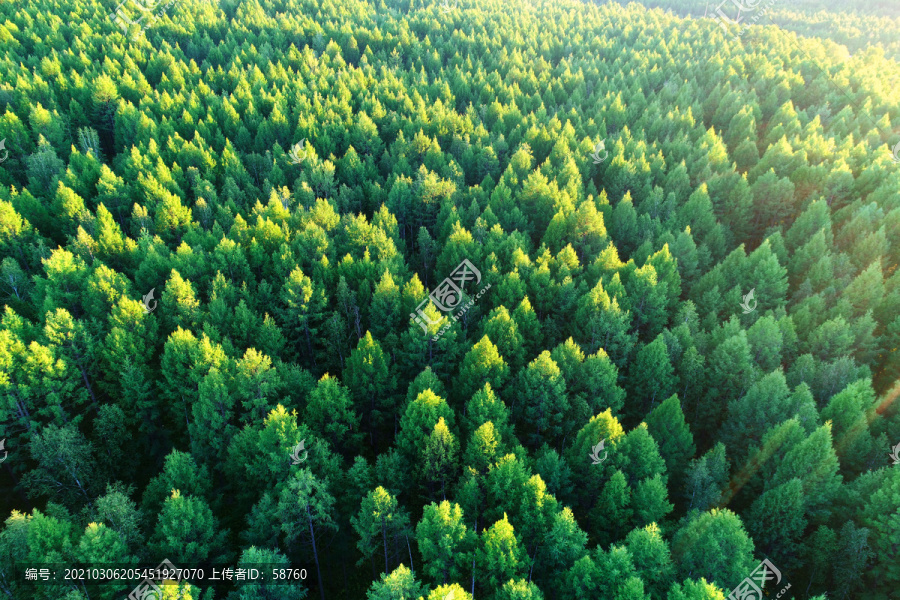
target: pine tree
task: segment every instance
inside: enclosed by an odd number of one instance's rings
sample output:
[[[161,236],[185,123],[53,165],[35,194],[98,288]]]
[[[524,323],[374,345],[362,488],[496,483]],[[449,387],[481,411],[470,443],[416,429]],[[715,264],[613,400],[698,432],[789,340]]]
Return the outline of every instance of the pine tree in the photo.
[[[296,599],[301,600],[307,597],[307,590],[299,585],[284,585],[274,582],[256,583],[247,582],[242,586],[241,593],[249,600],[261,600],[268,598],[275,600],[291,600]],[[238,568],[259,568],[260,564],[265,566],[261,570],[271,573],[273,569],[290,569],[290,560],[277,550],[263,549],[251,546],[242,552],[238,562]]]
[[[446,491],[448,483],[455,479],[458,463],[459,445],[442,417],[440,417],[429,437],[426,444],[423,458],[424,464],[422,468],[425,478],[431,489],[438,488],[442,499],[446,501]]]
[[[699,511],[705,511],[718,505],[722,499],[725,486],[728,481],[729,465],[725,452],[725,447],[721,442],[698,459],[693,459],[685,474],[686,490],[685,496],[689,509],[695,509]]]
[[[510,442],[514,439],[511,425],[509,421],[509,411],[504,403],[496,394],[489,383],[485,383],[483,388],[477,391],[466,404],[463,420],[464,426],[468,431],[479,427],[483,424],[490,422],[497,433],[501,438]]]
[[[675,567],[672,562],[670,550],[657,525],[653,523],[641,529],[634,529],[626,536],[626,547],[640,578],[646,582],[647,591],[652,599],[665,598],[665,594],[673,580]]]
[[[842,474],[858,474],[873,464],[876,446],[870,427],[868,413],[875,405],[876,401],[874,391],[869,380],[860,380],[849,385],[844,390],[833,396],[822,410],[821,416],[823,421],[831,421],[835,431],[835,448],[841,460]]]
[[[73,423],[62,427],[50,424],[33,437],[29,445],[32,458],[37,466],[27,473],[23,479],[24,487],[30,497],[45,495],[53,495],[63,500],[67,505],[80,506],[93,502],[96,492],[96,470],[93,448]]]
[[[363,555],[363,560],[372,559],[383,551],[385,574],[390,572],[389,561],[390,557],[399,555],[398,541],[402,538],[407,544],[410,531],[409,515],[398,504],[396,499],[381,486],[371,490],[363,500],[359,511],[351,520],[352,525],[360,539],[357,543],[357,547]]]
[[[489,527],[481,534],[475,558],[477,572],[481,574],[480,580],[486,589],[499,589],[507,580],[520,578],[527,568],[527,558],[512,527],[504,513],[504,517]]]
[[[675,534],[672,541],[672,555],[678,567],[678,575],[682,578],[699,576],[717,585],[728,587],[734,582],[742,580],[754,567],[753,555],[754,543],[746,533],[739,517],[729,510],[714,510],[697,514],[683,525]]]
[[[565,392],[566,384],[559,368],[550,356],[550,353],[545,351],[528,365],[520,374],[515,384],[517,398],[512,408],[519,422],[523,424],[524,433],[531,444],[536,446],[546,441],[554,442],[562,434],[564,424],[563,419],[569,407]]]
[[[767,483],[768,490],[798,477],[801,481],[804,499],[805,512],[813,523],[825,519],[832,513],[834,499],[840,488],[842,478],[838,472],[839,463],[832,444],[832,428],[830,422],[817,429],[805,439],[787,452]]]
[[[323,290],[314,284],[312,280],[298,268],[292,271],[280,294],[281,308],[282,328],[287,334],[290,341],[298,348],[302,349],[302,354],[308,364],[315,364],[313,344],[322,321],[322,316],[326,301]]]
[[[694,443],[694,438],[686,422],[677,394],[673,394],[650,412],[646,419],[647,428],[649,433],[658,444],[660,453],[665,461],[666,469],[675,488],[680,487],[686,469],[696,450]]]
[[[335,499],[328,491],[327,482],[320,481],[308,469],[299,470],[283,489],[278,502],[277,515],[288,546],[292,547],[299,542],[303,545],[310,545],[317,573],[317,580],[321,598],[325,597],[325,585],[322,575],[316,536],[327,530],[337,531],[333,513]]]
[[[356,349],[351,352],[344,374],[344,383],[353,394],[357,409],[362,414],[366,416],[371,442],[374,446],[378,438],[378,432],[383,429],[388,421],[388,415],[394,405],[393,398],[396,383],[389,370],[388,361],[380,345],[367,331],[365,335],[360,341]]]
[[[217,521],[206,502],[199,498],[188,495],[182,496],[177,488],[164,503],[151,542],[152,549],[160,555],[171,556],[174,563],[197,563],[216,558],[223,558],[229,554],[225,547],[225,532],[219,530]]]
[[[770,557],[777,564],[788,568],[799,563],[799,559],[797,549],[800,545],[800,539],[807,525],[807,521],[804,515],[803,483],[797,477],[765,492],[756,499],[747,515],[747,526],[748,532],[758,546],[758,550]]]
[[[473,535],[464,522],[461,507],[457,504],[451,504],[445,500],[438,504],[432,503],[425,506],[422,518],[416,527],[416,535],[418,542],[418,547],[424,563],[423,569],[426,575],[433,580],[445,584],[450,581],[459,579],[466,569],[466,554],[470,553],[474,542]]]
[[[349,391],[336,379],[326,374],[319,381],[314,391],[310,394],[305,413],[305,421],[311,429],[323,438],[329,440],[334,448],[356,449],[361,436],[358,431],[359,427],[359,417],[354,410]]]
[[[509,368],[496,347],[485,334],[469,351],[463,359],[458,378],[459,384],[455,387],[459,390],[460,400],[467,399],[486,384],[490,384],[493,389],[501,390],[508,378]]]
[[[642,348],[637,352],[634,363],[630,370],[631,396],[641,414],[645,415],[664,399],[670,396],[675,388],[674,370],[669,359],[667,349],[662,335],[658,335],[653,341]]]
[[[777,370],[765,376],[750,387],[745,395],[729,403],[727,419],[723,426],[722,439],[736,461],[741,461],[748,454],[751,447],[758,447],[765,433],[773,427],[792,418],[796,418],[809,432],[816,426],[818,419],[815,403],[805,384],[801,384],[793,394],[789,390],[783,371]]]
[[[688,579],[681,583],[674,583],[667,596],[667,600],[724,600],[725,596],[723,591],[713,583],[708,583],[704,577],[698,580]]]
[[[373,581],[366,596],[367,600],[402,600],[406,598],[415,598],[423,594],[425,587],[419,583],[412,571],[401,563],[391,574],[382,573],[380,581]]]

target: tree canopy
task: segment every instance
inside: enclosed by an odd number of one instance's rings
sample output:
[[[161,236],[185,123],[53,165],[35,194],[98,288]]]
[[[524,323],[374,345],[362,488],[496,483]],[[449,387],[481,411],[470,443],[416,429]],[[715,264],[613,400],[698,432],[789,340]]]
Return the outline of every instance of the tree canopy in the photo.
[[[281,1],[162,2],[140,24],[134,2],[113,9],[94,0],[27,0],[0,4],[0,468],[0,592],[15,600],[106,600],[128,590],[90,584],[36,585],[17,577],[17,563],[260,564],[307,569],[295,585],[183,582],[166,587],[163,597],[220,600],[329,598],[539,600],[722,600],[767,559],[797,598],[893,598],[900,583],[900,468],[890,458],[900,452],[900,132],[900,16],[893,4],[850,0],[840,13],[823,0],[747,12],[731,27],[699,0],[652,0],[627,4],[563,0]]]

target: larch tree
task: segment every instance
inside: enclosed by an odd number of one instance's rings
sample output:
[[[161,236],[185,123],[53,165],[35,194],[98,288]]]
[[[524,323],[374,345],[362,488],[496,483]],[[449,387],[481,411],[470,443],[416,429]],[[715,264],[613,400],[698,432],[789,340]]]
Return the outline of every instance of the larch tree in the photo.
[[[337,525],[334,519],[335,498],[329,493],[327,482],[319,480],[309,469],[299,470],[283,489],[278,502],[277,512],[286,541],[289,547],[297,545],[310,546],[316,567],[318,585],[321,598],[325,598],[325,583],[322,577],[319,549],[316,538],[325,532],[337,530]]]
[[[360,539],[356,544],[364,559],[372,559],[378,554],[384,554],[384,574],[390,573],[389,559],[398,555],[398,541],[402,538],[405,543],[409,544],[410,523],[409,516],[392,495],[380,486],[370,491],[362,501],[359,511],[351,520],[352,525]]]
[[[461,507],[445,500],[438,504],[432,503],[425,506],[422,518],[416,527],[416,535],[419,551],[422,556],[424,573],[434,581],[444,584],[454,580],[458,580],[468,567],[466,558],[473,552],[475,540],[472,533],[465,524]]]

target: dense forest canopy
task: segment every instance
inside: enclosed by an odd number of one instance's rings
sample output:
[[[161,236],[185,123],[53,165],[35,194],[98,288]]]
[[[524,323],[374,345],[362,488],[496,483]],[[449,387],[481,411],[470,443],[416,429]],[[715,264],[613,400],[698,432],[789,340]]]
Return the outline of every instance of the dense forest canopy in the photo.
[[[900,59],[900,20],[896,4],[892,1],[842,0],[839,4],[833,1],[812,0],[643,0],[642,5],[667,9],[683,16],[716,18],[720,12],[732,19],[740,7],[744,21],[757,25],[775,25],[780,28],[807,36],[822,38],[836,42],[854,53],[871,46],[879,47],[888,56],[896,60]]]
[[[777,598],[897,599],[900,582],[900,300],[900,23],[892,6],[852,3],[841,13],[822,3],[787,3],[741,32],[697,12],[696,2],[602,5],[574,0],[445,0],[437,1],[185,0],[153,4],[154,12],[92,0],[25,0],[0,4],[0,447],[0,598],[46,600],[108,600],[126,598],[136,583],[27,582],[22,564],[266,565],[306,571],[294,585],[185,580],[160,586],[166,600],[296,600],[307,598],[390,600],[718,600],[755,597],[752,585]]]

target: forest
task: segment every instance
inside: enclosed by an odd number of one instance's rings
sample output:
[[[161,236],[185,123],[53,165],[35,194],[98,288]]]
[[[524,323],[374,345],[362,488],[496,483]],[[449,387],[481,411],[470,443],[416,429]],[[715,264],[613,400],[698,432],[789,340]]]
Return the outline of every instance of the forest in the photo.
[[[777,2],[746,29],[723,22],[696,0],[648,0],[646,4],[565,0],[126,0],[23,0],[0,3],[0,596],[17,600],[625,600],[899,599],[900,584],[900,13],[890,3]],[[150,591],[136,578],[28,577],[36,567],[177,566],[289,572],[292,581],[150,577]]]

